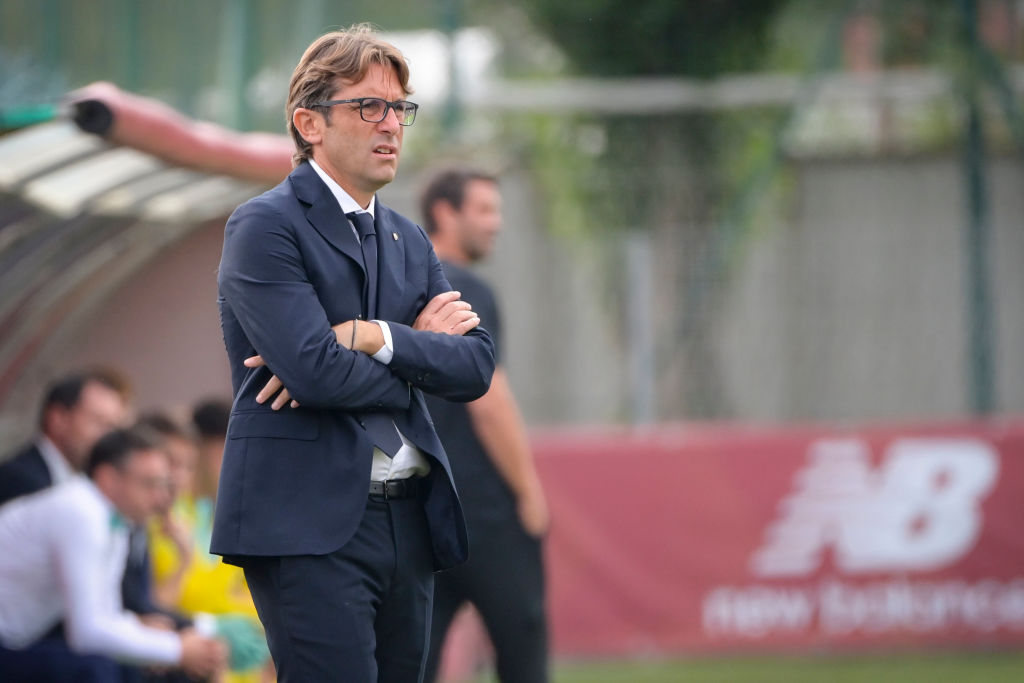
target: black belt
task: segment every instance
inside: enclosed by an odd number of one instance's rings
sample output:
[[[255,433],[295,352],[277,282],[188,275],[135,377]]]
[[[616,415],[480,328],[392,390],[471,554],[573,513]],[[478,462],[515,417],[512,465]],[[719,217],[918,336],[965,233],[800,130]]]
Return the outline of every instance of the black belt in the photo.
[[[408,498],[416,496],[419,490],[419,478],[416,477],[412,478],[381,481],[371,481],[369,487],[369,495],[374,496],[382,497],[386,499],[399,499]]]

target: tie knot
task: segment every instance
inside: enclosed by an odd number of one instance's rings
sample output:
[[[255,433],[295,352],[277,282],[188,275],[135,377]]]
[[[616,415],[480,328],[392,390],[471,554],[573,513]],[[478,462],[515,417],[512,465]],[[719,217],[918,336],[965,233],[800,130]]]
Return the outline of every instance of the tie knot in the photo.
[[[345,214],[346,216],[354,225],[361,238],[370,235],[375,234],[373,217],[367,212],[359,211]]]

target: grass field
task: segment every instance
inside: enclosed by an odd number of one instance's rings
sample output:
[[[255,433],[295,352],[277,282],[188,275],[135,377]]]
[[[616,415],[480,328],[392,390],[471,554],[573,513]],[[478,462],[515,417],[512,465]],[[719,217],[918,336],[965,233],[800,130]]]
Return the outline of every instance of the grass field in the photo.
[[[928,654],[852,656],[701,658],[636,662],[564,662],[556,666],[553,679],[555,683],[1024,683],[1024,652],[988,652],[984,653],[932,653]],[[482,678],[475,683],[489,683],[497,678]]]

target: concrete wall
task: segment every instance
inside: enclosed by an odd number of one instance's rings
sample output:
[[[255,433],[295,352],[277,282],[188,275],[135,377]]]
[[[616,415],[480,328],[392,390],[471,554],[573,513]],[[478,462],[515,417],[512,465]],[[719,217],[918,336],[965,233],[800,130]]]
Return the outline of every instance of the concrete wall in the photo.
[[[747,249],[746,260],[727,289],[716,330],[720,361],[737,418],[767,420],[850,420],[961,415],[969,411],[969,320],[967,296],[966,212],[961,171],[957,159],[920,159],[916,160],[810,161],[800,163],[792,213],[780,226],[757,235]],[[1024,309],[1024,168],[1019,160],[999,159],[989,169],[992,239],[990,282],[994,296],[993,331],[998,412],[1024,411]]]
[[[700,321],[709,334],[710,362],[699,366],[724,395],[722,418],[759,421],[924,418],[963,415],[969,410],[963,197],[959,163],[954,157],[910,160],[806,161],[797,165],[797,182],[784,213],[755,227],[729,275],[718,280],[714,304]],[[530,425],[628,421],[635,359],[629,355],[638,338],[629,322],[630,280],[624,273],[624,240],[558,236],[544,225],[540,194],[525,172],[512,170],[502,178],[507,220],[495,257],[480,269],[496,286],[505,313],[505,362]],[[122,368],[136,384],[139,409],[167,407],[181,411],[198,398],[230,391],[215,302],[215,272],[220,252],[222,225],[215,223],[201,227],[145,268],[111,296],[64,346],[57,362],[32,371],[40,378],[85,363],[110,363]],[[1024,223],[1024,167],[1018,159],[998,159],[991,166],[995,359],[998,412],[1024,412]],[[679,299],[658,291],[647,313],[660,333],[650,349],[654,387],[657,419],[689,418],[675,394],[686,350],[670,336],[680,314],[670,303]],[[685,243],[677,235],[669,240],[653,237],[650,279],[656,289],[674,286],[675,245]],[[414,172],[382,193],[384,202],[413,217],[419,177]],[[37,397],[27,394],[23,418],[30,427]]]

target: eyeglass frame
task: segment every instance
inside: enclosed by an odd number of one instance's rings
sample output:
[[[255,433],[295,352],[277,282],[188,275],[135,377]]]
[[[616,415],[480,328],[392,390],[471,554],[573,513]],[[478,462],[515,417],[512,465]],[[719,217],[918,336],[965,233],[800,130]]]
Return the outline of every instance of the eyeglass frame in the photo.
[[[387,116],[389,109],[395,112],[400,125],[405,127],[410,126],[414,123],[419,104],[406,100],[387,101],[385,98],[368,96],[357,98],[324,101],[311,104],[310,107],[329,107],[340,104],[355,103],[359,104],[358,110],[362,120],[369,123],[378,123],[384,120]],[[378,120],[373,120],[367,119],[364,113],[364,102],[368,100],[377,100],[385,103],[383,115]],[[396,105],[411,105],[412,119],[408,124],[403,122]]]

